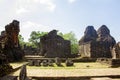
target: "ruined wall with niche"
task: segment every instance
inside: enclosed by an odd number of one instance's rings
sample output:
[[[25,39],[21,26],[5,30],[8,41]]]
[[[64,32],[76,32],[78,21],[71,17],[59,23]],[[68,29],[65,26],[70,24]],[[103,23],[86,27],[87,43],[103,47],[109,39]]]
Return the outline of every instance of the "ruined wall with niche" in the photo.
[[[43,55],[45,57],[51,57],[49,58],[53,57],[51,58],[58,57],[62,58],[69,57],[71,56],[71,54],[70,41],[66,40],[64,40],[61,36],[57,35],[57,31],[55,30],[50,31],[48,34],[47,34],[43,36],[40,38],[41,52],[40,51],[41,55]]]

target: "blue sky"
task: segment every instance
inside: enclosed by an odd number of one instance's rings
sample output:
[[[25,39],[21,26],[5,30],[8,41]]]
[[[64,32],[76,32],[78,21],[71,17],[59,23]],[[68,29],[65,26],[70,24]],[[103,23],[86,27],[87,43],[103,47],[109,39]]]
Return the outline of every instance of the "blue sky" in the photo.
[[[4,30],[4,26],[9,23],[12,22],[13,19],[16,19],[20,21],[20,35],[21,33],[24,38],[26,42],[32,30],[33,31],[49,31],[53,29],[57,29],[60,32],[66,33],[72,31],[74,32],[78,40],[84,35],[84,31],[87,26],[92,25],[93,25],[96,30],[102,25],[105,24],[110,29],[111,33],[111,35],[117,40],[115,41],[120,41],[120,4],[120,0],[0,0],[0,31]]]

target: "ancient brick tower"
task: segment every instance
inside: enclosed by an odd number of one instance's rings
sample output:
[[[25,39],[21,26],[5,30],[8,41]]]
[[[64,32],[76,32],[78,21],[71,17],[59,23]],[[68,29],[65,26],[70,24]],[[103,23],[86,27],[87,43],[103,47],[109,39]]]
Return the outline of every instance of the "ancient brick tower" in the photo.
[[[86,57],[97,58],[112,58],[111,48],[113,48],[113,47],[116,43],[115,39],[110,35],[110,32],[108,28],[104,25],[102,25],[98,30],[98,31],[95,30],[93,26],[88,26],[85,31],[84,36],[80,39],[79,44],[79,53],[80,53],[82,57]]]
[[[5,28],[7,39],[7,44],[6,45],[10,47],[18,47],[19,42],[18,39],[18,35],[20,30],[19,29],[19,22],[17,20],[13,20],[13,22],[8,25],[5,26]],[[9,45],[10,44],[12,45]]]
[[[10,61],[14,61],[21,60],[24,54],[24,53],[19,44],[18,36],[19,34],[20,29],[19,28],[19,21],[15,20],[13,20],[12,23],[9,24],[5,26],[5,31],[2,32],[0,36],[0,45],[2,53],[5,54],[9,62]]]

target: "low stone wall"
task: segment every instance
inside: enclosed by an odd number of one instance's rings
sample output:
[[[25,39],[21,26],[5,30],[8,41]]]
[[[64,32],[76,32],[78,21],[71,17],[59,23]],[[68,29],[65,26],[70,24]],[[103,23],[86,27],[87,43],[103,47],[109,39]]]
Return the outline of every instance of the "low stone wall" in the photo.
[[[98,58],[97,61],[98,62],[102,64],[106,64],[111,66],[112,67],[119,67],[120,65],[120,59],[116,59],[106,58]]]
[[[43,59],[36,59],[28,60],[29,64],[27,65],[32,66],[52,66],[53,68],[54,64],[53,66],[54,62],[57,66],[64,66],[60,63],[65,63],[67,67],[68,66],[73,66],[74,64],[74,63],[72,59],[66,59],[56,58],[52,59],[50,58],[45,59],[47,58]]]
[[[70,59],[74,62],[96,62],[97,58],[91,58],[85,57],[83,58],[68,58]],[[55,63],[55,58],[45,58],[38,56],[40,57],[25,57],[26,59],[26,61],[33,60],[41,60],[41,61],[45,60],[49,60],[50,59],[54,61]],[[65,62],[67,58],[60,58],[62,62]]]
[[[113,67],[116,66],[120,66],[120,59],[112,59],[111,64]]]
[[[109,58],[98,58],[97,61],[98,62],[102,64],[107,64],[111,65],[111,60],[113,59]]]
[[[73,58],[73,60],[72,58],[73,62],[96,62],[97,59],[95,58]]]

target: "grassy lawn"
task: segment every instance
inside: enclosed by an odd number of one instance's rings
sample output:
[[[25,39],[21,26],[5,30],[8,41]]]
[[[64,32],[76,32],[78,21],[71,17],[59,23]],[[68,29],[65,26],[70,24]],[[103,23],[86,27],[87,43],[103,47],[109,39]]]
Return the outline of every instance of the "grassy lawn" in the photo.
[[[89,63],[85,63],[82,62],[78,63],[74,63],[74,66],[68,67],[64,64],[66,63],[62,63],[63,66],[62,67],[58,67],[54,62],[54,66],[53,67],[47,66],[48,67],[38,66],[27,66],[28,69],[31,69],[29,68],[34,69],[39,69],[37,68],[42,69],[92,69],[105,68],[109,68],[109,66],[107,65],[103,65],[99,63],[93,62]]]
[[[95,62],[80,62],[78,63],[74,63],[74,66],[68,67],[64,64],[66,63],[62,63],[62,67],[58,67],[54,62],[54,66],[53,67],[49,66],[45,67],[41,66],[27,66],[28,69],[31,69],[29,68],[34,69],[40,69],[38,68],[43,69],[97,69],[102,68],[100,69],[109,68],[109,66],[104,64],[102,64]],[[20,67],[21,66],[29,62],[13,62],[15,63],[10,63],[10,65],[14,68]],[[120,68],[119,66],[118,68]]]
[[[118,68],[109,68],[109,66],[100,64],[100,63],[93,62],[89,63],[85,63],[81,62],[79,63],[75,63],[74,66],[70,67],[66,67],[64,62],[63,64],[62,62],[63,66],[64,67],[59,67],[54,64],[54,67],[51,67],[47,66],[49,67],[37,66],[27,66],[27,71],[29,76],[41,77],[45,76],[43,77],[49,77],[47,76],[52,77],[63,77],[63,76],[65,77],[70,76],[74,77],[75,76],[79,76],[77,77],[82,76],[97,76],[112,75],[120,75],[120,67]]]
[[[63,66],[61,67],[56,66],[55,62],[54,65],[54,67],[46,66],[48,67],[38,66],[27,66],[27,75],[29,76],[40,77],[44,77],[42,76],[47,77],[49,76],[54,77],[52,76],[57,77],[67,76],[65,77],[70,76],[94,76],[109,75],[120,75],[120,67],[118,68],[109,68],[109,66],[107,65],[103,65],[99,63],[95,62],[92,62],[88,63],[90,62],[85,63],[82,62],[78,63],[74,63],[74,66],[70,67],[66,67],[65,63],[62,63]],[[12,63],[10,64],[14,67],[16,67],[27,63],[25,62],[21,62],[19,63]],[[17,71],[11,75],[18,76],[20,72],[20,71],[19,69],[18,71]]]

